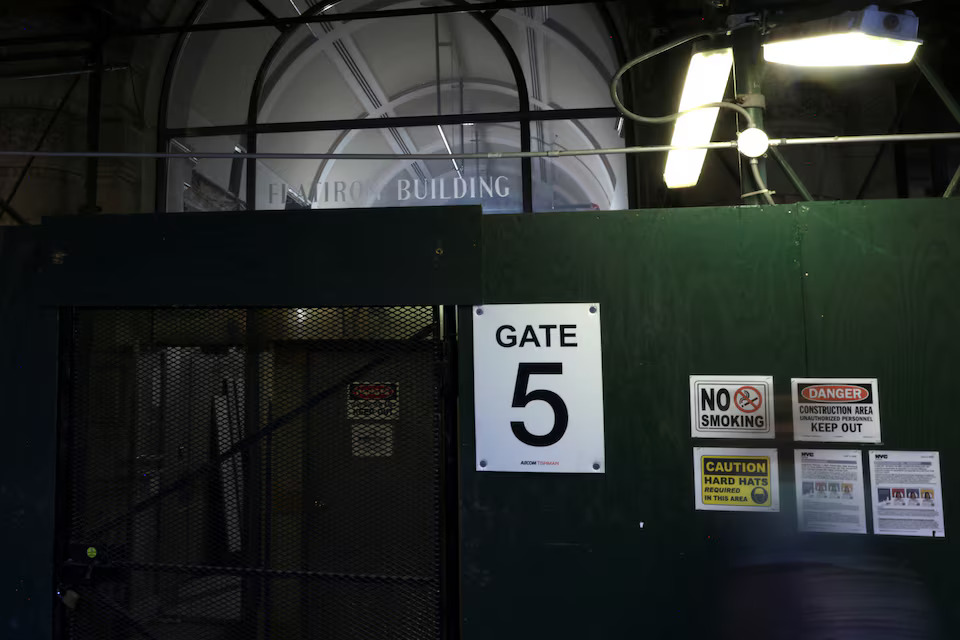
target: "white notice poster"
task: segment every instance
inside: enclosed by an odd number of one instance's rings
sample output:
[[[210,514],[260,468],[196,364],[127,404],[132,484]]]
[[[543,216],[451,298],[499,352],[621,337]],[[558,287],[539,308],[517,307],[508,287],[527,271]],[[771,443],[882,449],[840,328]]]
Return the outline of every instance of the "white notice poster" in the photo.
[[[817,450],[795,450],[796,493],[799,531],[806,532],[866,533],[866,524],[862,456],[860,450],[817,449]]]
[[[889,451],[868,451],[872,484],[871,490],[873,509],[874,533],[884,535],[945,537],[939,452]]]
[[[881,443],[880,419],[877,378],[795,378],[791,380],[794,430],[795,440],[872,443]]]
[[[773,398],[773,377],[760,375],[747,376],[739,375],[690,375],[691,438],[730,438],[735,439],[774,438],[775,434]]]
[[[604,473],[604,430],[600,306],[594,302],[568,304],[486,305],[473,308],[473,338],[477,471],[491,471],[582,473]]]

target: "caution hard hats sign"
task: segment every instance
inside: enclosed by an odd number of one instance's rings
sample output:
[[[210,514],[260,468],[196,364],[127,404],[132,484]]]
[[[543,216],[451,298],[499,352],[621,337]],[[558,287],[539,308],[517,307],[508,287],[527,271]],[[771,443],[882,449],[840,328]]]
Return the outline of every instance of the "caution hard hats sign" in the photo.
[[[726,448],[694,448],[696,510],[760,511],[779,511],[779,494],[777,456],[776,449]]]

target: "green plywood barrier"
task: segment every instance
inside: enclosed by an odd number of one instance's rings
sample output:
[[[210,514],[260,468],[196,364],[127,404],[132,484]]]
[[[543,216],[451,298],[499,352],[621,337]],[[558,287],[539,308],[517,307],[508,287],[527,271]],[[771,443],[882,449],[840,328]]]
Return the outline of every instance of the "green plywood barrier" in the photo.
[[[960,450],[954,367],[959,360],[960,204],[954,200],[911,200],[753,207],[482,217],[476,209],[401,210],[344,214],[204,216],[97,218],[91,227],[78,218],[49,223],[33,239],[0,234],[7,263],[7,356],[3,359],[11,450],[3,482],[31,490],[6,502],[8,545],[25,561],[11,565],[11,582],[33,575],[30,603],[48,602],[50,545],[57,330],[54,307],[62,305],[249,305],[298,306],[599,301],[603,316],[606,474],[596,475],[477,473],[474,468],[470,307],[461,307],[460,338],[463,638],[468,639],[545,637],[587,639],[656,638],[954,638],[960,628],[960,485],[956,471]],[[931,449],[941,451],[947,539],[796,534],[789,378],[804,375],[878,377],[886,449]],[[775,446],[780,450],[781,513],[695,512],[687,378],[692,373],[772,374],[776,379],[777,435],[776,441],[710,441],[703,444]],[[47,628],[47,605],[35,607],[17,596],[2,613],[34,630]],[[25,483],[24,459],[38,476]],[[24,501],[43,506],[23,516]],[[342,237],[363,237],[361,244],[342,243]]]
[[[462,313],[463,555],[464,637],[651,638],[680,637],[843,637],[843,629],[874,629],[877,637],[949,637],[960,625],[952,599],[960,590],[956,536],[960,536],[960,486],[950,468],[960,455],[953,369],[960,356],[960,301],[956,296],[960,267],[960,206],[950,201],[904,201],[679,210],[485,217],[483,221],[483,287],[485,303],[600,301],[603,315],[606,475],[599,476],[474,472],[469,313]],[[947,540],[796,533],[789,379],[806,375],[879,377],[885,449],[939,449],[943,462]],[[692,442],[689,436],[688,377],[691,373],[774,374],[781,475],[780,514],[697,512],[693,509]],[[712,440],[706,446],[737,446],[737,441]]]

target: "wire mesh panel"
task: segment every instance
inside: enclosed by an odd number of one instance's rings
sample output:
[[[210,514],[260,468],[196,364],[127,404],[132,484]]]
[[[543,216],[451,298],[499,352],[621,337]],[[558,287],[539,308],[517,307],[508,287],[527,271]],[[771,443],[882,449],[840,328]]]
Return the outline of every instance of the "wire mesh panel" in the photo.
[[[439,395],[442,353],[437,309],[428,307],[391,308],[82,310],[74,314],[65,436],[66,537],[60,591],[66,610],[66,631],[69,638],[244,639],[279,638],[392,639],[437,638],[441,632],[441,407]]]

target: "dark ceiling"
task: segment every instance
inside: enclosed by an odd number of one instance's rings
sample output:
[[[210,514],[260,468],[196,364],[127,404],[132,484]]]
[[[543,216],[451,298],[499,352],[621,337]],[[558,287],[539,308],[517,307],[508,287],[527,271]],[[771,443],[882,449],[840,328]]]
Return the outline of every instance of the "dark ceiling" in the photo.
[[[92,37],[159,25],[171,15],[178,16],[185,13],[190,2],[183,0],[14,0],[0,4],[0,62],[14,62],[59,45],[59,49],[83,46],[83,42],[57,43],[54,38],[59,34],[88,34]],[[859,9],[871,3],[867,0],[614,0],[606,4],[617,9],[626,24],[620,25],[624,34],[635,34],[650,31],[668,35],[723,25],[728,15],[740,13],[766,12],[771,20],[783,22],[832,15],[845,10]],[[919,14],[921,35],[930,49],[939,48],[960,34],[960,3],[955,0],[887,0],[881,8],[900,11],[910,10]],[[41,46],[12,45],[19,38],[34,39],[50,38]],[[128,49],[130,45],[113,42],[114,49]],[[960,56],[950,56],[951,69],[960,60]]]
[[[57,34],[108,35],[104,58],[107,64],[126,65],[137,38],[110,38],[108,34],[179,22],[191,3],[184,0],[12,0],[0,3],[0,77],[74,69],[90,65],[90,42],[75,38],[67,42],[57,42]],[[730,14],[764,12],[770,21],[783,23],[833,15],[846,10],[860,9],[872,3],[864,0],[623,0],[607,3],[620,18],[617,25],[627,56],[635,55],[677,36],[723,25]],[[855,85],[841,79],[832,85],[826,80],[820,86],[829,90],[848,113],[890,94],[891,84],[895,94],[889,116],[889,131],[956,130],[955,124],[936,95],[925,82],[916,82],[917,71],[913,68],[869,70],[860,75],[868,84]],[[879,4],[886,10],[915,12],[920,18],[920,38],[924,40],[923,55],[955,95],[960,94],[960,57],[950,49],[960,36],[960,0],[890,0]],[[664,113],[674,109],[681,67],[687,63],[684,55],[658,57],[657,63],[635,71],[638,84],[646,88],[633,104],[649,113]],[[739,192],[703,189],[692,193],[670,195],[667,199],[679,204],[705,204],[739,199]],[[844,123],[843,133],[854,134],[879,132],[853,118]],[[640,134],[636,143],[659,143],[670,132],[658,130]],[[639,168],[645,177],[659,190],[661,165]],[[856,197],[859,185],[852,184],[842,193],[824,193],[830,197]],[[12,42],[21,38],[47,39],[29,46]],[[731,167],[713,167],[714,173],[733,173]],[[649,204],[660,201],[648,194],[641,199]],[[727,190],[738,188],[730,179]],[[941,158],[931,163],[951,164]]]

